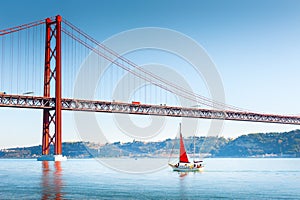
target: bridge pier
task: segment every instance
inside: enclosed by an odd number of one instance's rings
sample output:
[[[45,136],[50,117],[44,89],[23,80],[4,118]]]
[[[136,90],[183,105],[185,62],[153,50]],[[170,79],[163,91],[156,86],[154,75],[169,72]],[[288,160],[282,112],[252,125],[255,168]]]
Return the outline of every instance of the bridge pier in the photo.
[[[46,31],[45,52],[44,87],[44,98],[50,98],[50,94],[51,90],[50,85],[52,81],[55,81],[55,109],[44,108],[43,115],[43,122],[42,145],[42,156],[37,160],[42,161],[57,161],[66,160],[66,157],[62,156],[62,110],[61,106],[62,102],[61,97],[61,57],[61,24],[62,18],[58,15],[53,21],[49,18],[46,19]],[[50,149],[51,144],[54,145],[54,154],[51,154]]]
[[[66,156],[58,155],[43,155],[37,158],[38,161],[66,161],[67,159],[67,157]]]

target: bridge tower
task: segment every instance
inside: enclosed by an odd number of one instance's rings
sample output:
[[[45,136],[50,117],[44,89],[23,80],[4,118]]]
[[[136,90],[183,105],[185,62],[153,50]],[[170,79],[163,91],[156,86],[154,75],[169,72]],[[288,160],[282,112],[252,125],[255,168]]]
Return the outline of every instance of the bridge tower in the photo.
[[[37,160],[51,160],[56,161],[60,160],[64,160],[67,158],[62,156],[62,126],[61,89],[62,85],[61,74],[61,23],[62,19],[60,15],[55,17],[55,21],[49,18],[46,19],[46,29],[45,52],[44,81],[44,98],[51,98],[51,82],[54,87],[55,91],[55,108],[43,108],[43,119],[42,142],[42,156]],[[54,146],[54,152],[52,155],[50,152],[50,147],[52,143]],[[50,106],[51,105],[45,105],[45,107]]]

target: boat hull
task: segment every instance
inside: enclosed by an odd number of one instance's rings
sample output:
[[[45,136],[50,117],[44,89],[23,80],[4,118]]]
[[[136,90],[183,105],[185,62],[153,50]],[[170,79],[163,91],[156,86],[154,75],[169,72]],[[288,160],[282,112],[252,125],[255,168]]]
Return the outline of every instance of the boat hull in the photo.
[[[186,166],[188,167],[184,166],[178,166],[170,164],[169,165],[171,168],[172,166],[173,171],[180,172],[201,172],[203,171],[203,167],[196,167]]]

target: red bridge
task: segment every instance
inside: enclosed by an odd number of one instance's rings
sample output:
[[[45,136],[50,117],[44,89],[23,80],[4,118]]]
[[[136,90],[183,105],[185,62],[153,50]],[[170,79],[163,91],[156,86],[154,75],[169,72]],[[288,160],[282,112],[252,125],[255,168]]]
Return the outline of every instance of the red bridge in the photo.
[[[63,19],[59,16],[58,16],[3,30],[0,30],[0,34],[2,47],[1,64],[1,74],[0,91],[0,107],[22,108],[39,109],[43,109],[43,128],[42,155],[50,155],[50,145],[55,144],[54,155],[62,155],[62,110],[96,112],[148,115],[196,118],[226,120],[246,121],[270,123],[291,124],[300,125],[300,117],[256,113],[242,110],[233,106],[226,105],[206,98],[198,94],[190,93],[180,86],[165,80],[148,71],[142,69],[137,65],[108,48],[85,33],[69,22]],[[86,56],[92,51],[97,56],[110,62],[115,66],[131,74],[136,77],[172,94],[178,95],[189,100],[198,99],[200,104],[205,105],[212,108],[191,108],[185,107],[150,104],[118,102],[112,101],[99,101],[82,99],[66,98],[62,98],[62,69],[63,62],[67,74],[71,74],[74,76],[65,80],[73,79],[76,71],[72,66],[78,65],[81,54]],[[20,94],[22,90],[27,92],[29,88],[37,90],[39,89],[43,85],[41,94],[29,96],[32,92]],[[66,50],[64,55],[71,57],[69,61],[64,61],[62,57],[62,49]],[[40,65],[45,66],[39,71],[33,68]],[[70,89],[72,84],[66,83],[66,88]],[[42,49],[44,50],[43,55],[39,55]],[[43,78],[41,74],[37,72],[43,72]],[[49,127],[53,125],[53,130]],[[111,72],[112,76],[115,72]]]

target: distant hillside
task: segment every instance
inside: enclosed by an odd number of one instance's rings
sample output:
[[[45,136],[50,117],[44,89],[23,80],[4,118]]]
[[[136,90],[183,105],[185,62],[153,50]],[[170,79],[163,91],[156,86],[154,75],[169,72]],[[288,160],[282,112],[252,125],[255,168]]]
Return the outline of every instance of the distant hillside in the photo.
[[[99,149],[96,156],[105,157],[131,156],[139,156],[146,157],[144,156],[153,157],[169,157],[172,152],[173,157],[179,155],[179,141],[172,139],[168,139],[161,142],[150,142],[146,143],[138,141],[136,141],[125,143],[115,142],[117,143],[107,144]],[[200,152],[200,147],[202,147],[201,152],[208,154],[213,150],[217,152],[217,149],[225,145],[227,141],[225,138],[207,137],[195,137],[195,152]],[[192,153],[194,148],[194,138],[185,138],[185,145],[187,152]],[[211,148],[211,143],[213,145]]]
[[[27,147],[16,148],[4,149],[0,150],[0,158],[36,158],[41,155],[42,149],[41,145],[37,146]],[[63,150],[65,156],[73,158],[87,158],[91,157],[91,155],[88,150],[87,151],[86,144],[88,147],[89,143],[77,142],[64,142],[62,145],[62,152]],[[52,153],[53,151],[53,145],[51,145],[50,149]]]
[[[240,157],[263,156],[284,156],[299,157],[300,147],[300,130],[290,131],[292,132],[278,133],[270,133],[262,134],[264,133],[243,135],[234,140],[229,141],[227,144],[219,149],[218,153],[215,154],[215,156],[230,157]]]
[[[200,152],[202,155],[210,157],[300,157],[300,130],[296,130],[291,132],[281,133],[263,133],[243,135],[233,140],[222,138],[224,137],[195,137],[195,153]],[[179,143],[177,139],[169,139],[159,142],[149,142],[147,143],[136,141],[125,143],[118,142],[110,144],[101,145],[87,142],[69,142],[63,143],[63,149],[64,155],[70,158],[112,157],[162,157],[177,156],[179,152]],[[41,146],[32,146],[34,147],[14,148],[0,150],[0,158],[37,158],[41,153]],[[194,147],[194,138],[190,137],[191,138],[185,138],[185,146],[189,154],[193,153]]]

